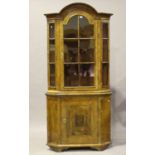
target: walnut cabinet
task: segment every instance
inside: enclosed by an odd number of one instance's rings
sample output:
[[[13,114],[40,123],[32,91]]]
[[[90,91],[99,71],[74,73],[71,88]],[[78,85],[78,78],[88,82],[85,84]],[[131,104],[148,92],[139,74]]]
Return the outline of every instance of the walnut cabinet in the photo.
[[[47,56],[48,60],[48,90],[46,94],[47,98],[47,124],[48,140],[47,145],[55,151],[61,151],[70,148],[90,147],[98,150],[102,150],[108,146],[111,142],[110,137],[110,127],[111,91],[109,85],[109,71],[110,67],[109,60],[109,54],[110,50],[109,45],[109,21],[112,14],[106,13],[99,13],[89,5],[80,3],[76,3],[68,6],[61,10],[60,13],[45,14],[47,21],[47,40],[48,52]]]

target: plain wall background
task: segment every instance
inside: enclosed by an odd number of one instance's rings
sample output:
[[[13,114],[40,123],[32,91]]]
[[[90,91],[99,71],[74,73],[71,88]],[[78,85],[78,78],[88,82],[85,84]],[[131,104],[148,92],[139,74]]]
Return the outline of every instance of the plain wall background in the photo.
[[[126,39],[125,32],[125,16],[126,18],[125,9],[125,0],[79,0],[81,1],[73,0],[30,0],[30,85],[29,89],[30,94],[29,99],[30,97],[30,151],[33,147],[33,142],[35,133],[39,133],[40,137],[36,137],[42,143],[37,145],[46,145],[46,99],[45,94],[47,90],[47,28],[46,17],[42,14],[49,13],[56,13],[58,12],[67,5],[72,3],[79,2],[87,3],[93,7],[99,12],[105,12],[115,14],[111,17],[110,28],[110,64],[110,83],[113,94],[112,97],[112,141],[114,145],[121,144],[125,143],[125,126],[126,94],[126,90],[125,85],[126,77],[125,70],[126,66],[125,53],[126,55],[125,48]]]

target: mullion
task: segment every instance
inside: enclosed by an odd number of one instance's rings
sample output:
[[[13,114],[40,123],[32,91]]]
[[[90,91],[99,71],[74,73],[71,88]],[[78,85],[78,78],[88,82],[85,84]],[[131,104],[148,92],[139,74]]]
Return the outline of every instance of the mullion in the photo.
[[[80,38],[79,40],[80,34],[80,28],[79,15],[78,17],[78,69],[79,83],[79,87],[80,85]]]

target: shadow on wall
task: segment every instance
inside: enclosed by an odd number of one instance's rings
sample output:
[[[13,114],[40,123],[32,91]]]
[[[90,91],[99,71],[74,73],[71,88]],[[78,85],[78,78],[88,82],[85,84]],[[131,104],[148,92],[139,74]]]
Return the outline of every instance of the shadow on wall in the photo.
[[[122,93],[117,89],[112,88],[112,103],[111,107],[112,113],[112,122],[111,120],[112,126],[112,144],[115,145],[121,145],[126,143],[126,137],[125,139],[126,135],[126,103],[125,90],[123,95],[123,93]]]

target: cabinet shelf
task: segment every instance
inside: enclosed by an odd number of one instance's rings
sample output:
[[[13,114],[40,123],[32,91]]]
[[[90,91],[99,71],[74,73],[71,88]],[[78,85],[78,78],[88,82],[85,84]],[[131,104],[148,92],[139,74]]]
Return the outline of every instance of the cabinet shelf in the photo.
[[[74,87],[79,88],[83,89],[87,87],[86,86],[82,86],[78,85]],[[75,89],[75,88],[67,86],[64,86],[64,89]],[[89,90],[89,88],[95,88],[95,86],[87,86]]]
[[[49,38],[49,40],[55,40],[55,38]]]
[[[106,64],[104,63],[109,63],[109,61],[102,61],[102,63],[103,63]]]
[[[96,62],[64,62],[64,64],[94,64]]]
[[[55,62],[49,62],[49,64],[55,64]]]
[[[95,38],[64,38],[64,40],[93,40]]]

